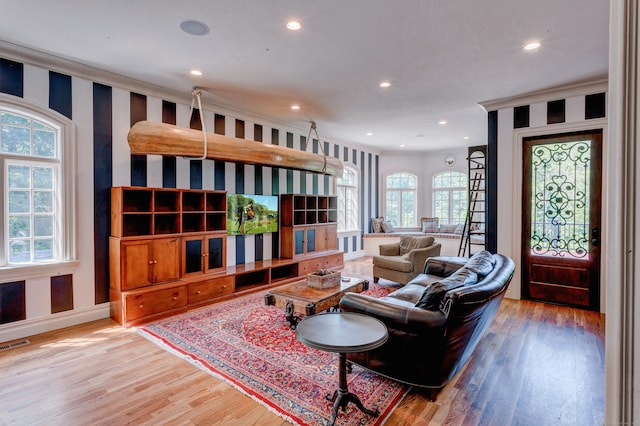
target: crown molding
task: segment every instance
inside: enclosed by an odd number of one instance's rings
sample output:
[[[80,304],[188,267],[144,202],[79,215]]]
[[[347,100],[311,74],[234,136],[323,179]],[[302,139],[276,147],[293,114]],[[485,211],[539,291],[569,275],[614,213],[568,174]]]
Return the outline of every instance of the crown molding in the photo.
[[[487,111],[491,111],[508,108],[511,108],[523,105],[544,102],[554,99],[562,99],[570,97],[596,93],[603,92],[607,92],[608,86],[608,80],[606,76],[597,79],[572,83],[567,85],[557,86],[513,96],[479,102],[479,105]]]

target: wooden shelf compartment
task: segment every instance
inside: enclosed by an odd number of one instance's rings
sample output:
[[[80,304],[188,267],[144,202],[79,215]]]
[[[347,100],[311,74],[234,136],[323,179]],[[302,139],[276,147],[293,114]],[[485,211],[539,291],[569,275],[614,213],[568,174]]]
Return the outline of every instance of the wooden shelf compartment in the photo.
[[[146,189],[142,189],[122,188],[121,193],[122,212],[152,212],[152,201],[153,191]]]
[[[318,223],[317,212],[315,211],[307,211],[306,214],[306,218],[305,223],[308,224],[314,224]]]
[[[117,233],[124,237],[141,236],[153,234],[151,226],[152,220],[152,213],[124,213],[122,216],[121,222],[122,230]]]
[[[182,217],[182,227],[181,232],[186,233],[203,232],[205,229],[204,212],[189,212],[185,213],[183,210]]]
[[[306,220],[307,219],[305,210],[300,210],[302,211],[294,211],[294,218],[293,225],[303,225],[307,223]]]
[[[226,208],[227,194],[223,191],[217,192],[206,192],[206,199],[205,210],[208,212],[218,212],[226,214],[227,206]]]
[[[161,213],[174,212],[176,213],[180,211],[180,194],[179,190],[165,189],[155,189],[153,192],[153,211],[156,213]]]
[[[293,209],[296,210],[303,210],[307,208],[306,197],[302,195],[298,195],[293,197]]]
[[[153,235],[176,234],[180,232],[179,213],[156,213],[153,217]]]
[[[290,280],[298,277],[298,263],[291,263],[289,264],[284,264],[279,266],[275,266],[271,268],[271,282],[274,283],[279,281]]]
[[[205,209],[204,206],[205,193],[202,191],[192,190],[187,191],[182,191],[182,212],[204,212]]]
[[[206,221],[205,226],[205,231],[209,232],[212,231],[226,231],[226,227],[227,223],[226,218],[226,212],[207,212],[205,218]]]
[[[309,210],[313,210],[317,209],[317,198],[314,196],[307,196],[306,199],[306,209]]]

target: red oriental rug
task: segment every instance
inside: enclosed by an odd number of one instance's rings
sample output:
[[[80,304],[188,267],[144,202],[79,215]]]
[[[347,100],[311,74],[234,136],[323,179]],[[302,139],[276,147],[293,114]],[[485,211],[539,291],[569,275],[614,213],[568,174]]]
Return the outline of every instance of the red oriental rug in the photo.
[[[310,348],[297,341],[294,330],[290,329],[282,309],[264,305],[265,291],[209,306],[165,319],[138,329],[138,333],[233,386],[287,420],[298,425],[324,425],[330,423],[333,405],[325,396],[338,388],[338,355]],[[353,372],[348,375],[348,386],[350,391],[358,395],[365,407],[379,410],[380,417],[370,417],[359,410],[350,402],[346,412],[339,410],[336,425],[381,425],[406,394],[410,387],[353,365]],[[379,297],[396,288],[372,284],[366,293]]]

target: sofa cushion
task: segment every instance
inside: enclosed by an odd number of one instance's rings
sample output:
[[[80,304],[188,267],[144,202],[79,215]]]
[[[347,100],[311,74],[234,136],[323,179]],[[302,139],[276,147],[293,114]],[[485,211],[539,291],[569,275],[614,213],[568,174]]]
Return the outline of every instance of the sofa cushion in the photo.
[[[449,276],[461,268],[465,266],[466,258],[438,256],[436,257],[429,258],[426,263],[424,273],[430,275],[436,275],[440,277],[447,277]]]
[[[480,276],[485,276],[490,273],[493,269],[495,265],[495,260],[492,254],[485,250],[481,250],[473,255],[470,259],[466,262],[465,267],[475,272]]]
[[[395,232],[395,230],[392,223],[389,221],[383,221],[381,224],[382,232],[387,233],[391,233]]]
[[[436,217],[432,217],[434,218],[421,218],[421,230],[422,232],[433,233],[437,233],[439,228],[438,224],[438,220],[440,220]]]
[[[396,271],[403,272],[413,272],[413,263],[406,259],[402,256],[373,256],[373,263],[375,266]]]
[[[433,236],[425,237],[402,236],[400,240],[400,255],[406,254],[415,249],[428,247],[432,245],[435,240]]]
[[[372,231],[374,233],[381,233],[382,231],[382,226],[381,228],[382,223],[384,220],[384,218],[380,217],[382,218],[373,218],[371,219]]]
[[[435,282],[425,288],[420,298],[415,305],[417,307],[429,310],[438,310],[441,302],[446,292],[463,286],[475,283],[478,281],[478,274],[470,269],[463,267],[450,276]]]

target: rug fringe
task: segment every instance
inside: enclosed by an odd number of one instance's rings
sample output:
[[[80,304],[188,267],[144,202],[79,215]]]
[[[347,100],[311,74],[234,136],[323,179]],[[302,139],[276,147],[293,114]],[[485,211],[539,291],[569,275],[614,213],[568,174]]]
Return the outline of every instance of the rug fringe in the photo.
[[[297,426],[310,426],[305,423],[300,422],[299,420],[295,419],[280,411],[262,399],[252,394],[237,383],[221,374],[207,367],[207,365],[195,357],[182,351],[164,339],[146,330],[140,328],[136,328],[136,333],[178,357],[187,361],[198,368],[206,372],[219,380],[223,381],[261,405],[271,412]]]

